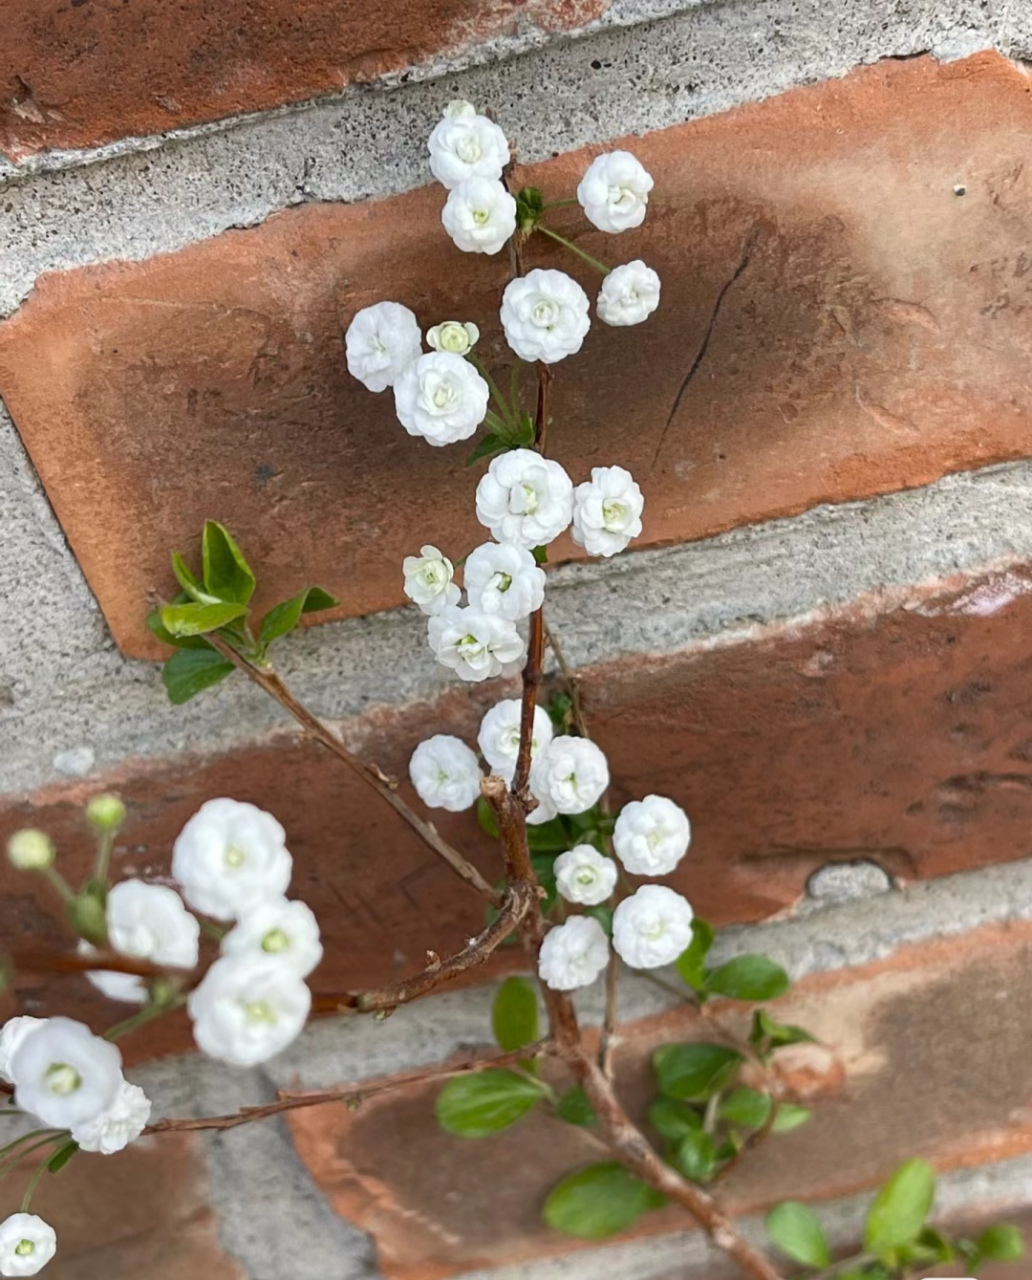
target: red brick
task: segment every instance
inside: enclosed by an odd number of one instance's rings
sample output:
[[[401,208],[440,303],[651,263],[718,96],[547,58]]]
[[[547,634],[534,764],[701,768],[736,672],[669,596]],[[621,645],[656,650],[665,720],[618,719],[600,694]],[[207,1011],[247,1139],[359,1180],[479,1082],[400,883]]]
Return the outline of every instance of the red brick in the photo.
[[[580,480],[592,464],[620,463],[634,471],[648,497],[643,544],[698,538],[732,526],[931,481],[944,473],[1030,454],[1032,419],[1024,387],[1032,348],[1027,321],[1030,171],[1025,161],[1032,109],[1027,76],[995,54],[957,63],[895,62],[630,143],[657,177],[649,216],[641,229],[619,237],[579,234],[586,250],[617,260],[643,256],[663,275],[663,304],[646,326],[624,331],[596,325],[581,354],[555,369],[553,451]],[[375,397],[348,377],[340,333],[356,309],[385,296],[409,303],[426,324],[457,313],[484,324],[483,352],[496,365],[504,352],[494,315],[506,263],[457,253],[440,226],[441,190],[432,187],[383,202],[304,207],[143,264],[113,264],[46,276],[20,312],[0,327],[0,388],[121,649],[136,656],[156,653],[142,622],[150,592],[171,590],[169,548],[190,549],[206,516],[226,521],[263,571],[265,601],[317,580],[344,598],[343,612],[359,614],[401,603],[400,560],[427,538],[461,556],[484,534],[471,510],[479,468],[464,468],[465,446],[437,450],[407,436],[395,421],[390,393]],[[523,174],[559,196],[571,192],[588,156],[577,152]],[[752,243],[748,265],[726,294],[702,363],[686,386],[720,295]],[[532,263],[557,263],[559,249],[531,246]],[[594,291],[588,268],[571,268]]]

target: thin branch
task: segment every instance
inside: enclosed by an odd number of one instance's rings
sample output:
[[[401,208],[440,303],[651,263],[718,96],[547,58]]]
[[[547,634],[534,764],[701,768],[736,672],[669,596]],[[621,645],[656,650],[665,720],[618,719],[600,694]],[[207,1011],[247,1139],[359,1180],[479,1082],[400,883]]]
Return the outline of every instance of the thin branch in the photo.
[[[619,958],[614,949],[610,954],[606,970],[606,985],[605,1006],[598,1053],[598,1063],[606,1077],[611,1079],[613,1075],[613,1055],[617,1042],[617,991]]]
[[[589,738],[590,736],[580,694],[580,677],[569,664],[556,634],[545,620],[544,629],[546,641],[553,653],[563,679],[567,686],[571,697],[574,724],[582,737]]]
[[[25,947],[6,952],[6,957],[15,970],[39,973],[77,974],[98,971],[114,972],[147,978],[176,977],[188,980],[196,974],[195,970],[176,968],[102,949],[88,952],[53,952],[43,948]]]

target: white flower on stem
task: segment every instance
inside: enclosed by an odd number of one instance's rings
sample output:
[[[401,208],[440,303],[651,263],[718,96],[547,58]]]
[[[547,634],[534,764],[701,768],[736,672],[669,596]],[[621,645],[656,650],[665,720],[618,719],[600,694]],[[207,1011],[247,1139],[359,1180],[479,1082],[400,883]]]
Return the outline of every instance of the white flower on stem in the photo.
[[[530,551],[515,542],[485,543],[468,554],[464,570],[464,583],[470,605],[483,611],[513,621],[527,617],[542,606],[545,586],[545,573],[537,564]]]
[[[624,550],[632,539],[641,534],[644,499],[639,486],[627,470],[618,466],[592,468],[591,480],[577,486],[573,496],[573,522],[572,537],[575,543],[584,547],[589,554],[607,557]]]
[[[494,771],[504,778],[511,774],[517,761],[520,741],[522,706],[521,698],[501,700],[486,712],[481,722],[477,740],[483,756]],[[548,714],[542,706],[535,704],[531,746],[531,759],[553,739],[553,726]]]
[[[457,247],[462,251],[497,254],[515,232],[517,208],[515,199],[497,178],[473,177],[461,182],[450,190],[441,217],[443,225]]]
[[[37,1215],[20,1212],[9,1216],[0,1225],[0,1277],[26,1277],[36,1275],[56,1254],[56,1233],[50,1225]]]
[[[432,352],[419,357],[401,374],[394,387],[396,414],[409,435],[424,437],[431,445],[442,446],[464,440],[472,436],[486,415],[490,394],[488,383],[466,359],[450,352]]]
[[[606,276],[596,300],[597,314],[604,323],[616,327],[630,326],[642,323],[656,310],[659,304],[661,287],[659,275],[639,259],[612,269]]]
[[[191,969],[197,965],[199,952],[199,924],[195,917],[187,911],[179,895],[170,888],[129,879],[114,885],[107,896],[106,917],[109,944],[113,949],[123,955],[177,968]],[[88,980],[110,999],[139,1003],[147,1000],[147,985],[139,976],[102,970],[87,973]],[[80,942],[80,950],[87,954],[93,950],[88,944]]]
[[[684,856],[690,844],[691,830],[688,815],[669,798],[649,794],[643,800],[630,802],[623,807],[616,821],[613,833],[614,851],[628,872],[643,876],[662,876],[672,872]]]
[[[459,738],[449,735],[435,735],[419,744],[411,757],[409,767],[410,779],[421,800],[430,807],[440,807],[452,812],[465,811],[472,807],[480,793],[481,770],[475,753]]]
[[[632,153],[618,150],[600,155],[594,159],[580,181],[577,190],[577,197],[589,221],[600,230],[611,233],[617,233],[639,226],[644,220],[649,194],[654,184],[652,177]]]
[[[457,100],[446,109],[443,117],[432,131],[428,143],[430,169],[436,179],[449,189],[470,178],[499,179],[510,158],[508,142],[502,129],[488,118],[477,113],[472,104],[461,100]]]
[[[476,492],[476,516],[498,542],[514,542],[529,548],[549,544],[570,525],[573,514],[573,485],[565,470],[556,462],[528,449],[517,449],[502,453],[494,458],[478,484]]]
[[[193,1034],[198,1047],[208,1055],[231,1065],[247,1067],[266,1061],[287,1047],[302,1030],[311,1007],[311,994],[305,982],[293,971],[270,957],[256,958],[250,955],[223,956],[213,964],[188,1000],[188,1011],[193,1021]]]
[[[116,1045],[93,1034],[84,1024],[65,1017],[55,1017],[43,1020],[43,1025],[30,1031],[12,1055],[9,1068],[15,1088],[15,1103],[20,1109],[40,1118],[48,1128],[65,1129],[93,1120],[112,1105],[122,1082],[121,1055]]]
[[[564,735],[554,738],[533,763],[531,774],[532,791],[550,800],[560,814],[578,814],[587,811],[599,800],[609,785],[609,771],[605,755],[595,743],[586,738]]]
[[[513,279],[504,290],[500,316],[507,342],[517,356],[528,362],[554,363],[579,351],[590,327],[589,300],[581,286],[567,274],[559,270],[534,268],[524,276]]]
[[[597,920],[589,916],[574,916],[561,925],[549,930],[540,948],[538,966],[540,979],[551,989],[569,991],[591,985],[607,966],[609,958],[609,944],[604,930]]]
[[[345,337],[347,364],[350,373],[371,391],[380,392],[392,385],[404,369],[421,354],[421,336],[418,321],[410,309],[396,302],[386,301],[359,310],[348,327]]]
[[[554,864],[558,893],[568,901],[583,905],[599,905],[612,895],[618,879],[618,868],[615,862],[590,845],[580,844],[556,857]]]
[[[451,606],[438,615],[429,619],[428,628],[429,643],[438,661],[455,672],[463,681],[476,682],[501,675],[516,675],[526,657],[526,645],[513,623],[498,616],[470,607]]]
[[[93,1119],[72,1127],[71,1136],[84,1151],[108,1155],[116,1153],[138,1138],[147,1124],[151,1113],[152,1104],[140,1087],[123,1080],[112,1104]]]
[[[46,1020],[29,1016],[18,1016],[7,1021],[0,1032],[0,1079],[11,1084],[10,1063],[15,1053],[26,1037],[33,1031],[44,1024]]]
[[[272,959],[301,978],[307,977],[318,965],[323,955],[319,926],[314,914],[304,902],[277,896],[263,900],[245,912],[221,942],[222,955]]]
[[[649,884],[641,887],[629,898],[622,901],[615,910],[613,922],[613,941],[616,951],[629,966],[636,969],[651,969],[673,963],[691,943],[693,911],[686,899],[666,886]]]
[[[182,887],[187,902],[196,910],[219,920],[234,920],[263,897],[285,893],[292,873],[292,858],[285,845],[285,830],[274,817],[251,804],[227,798],[217,798],[206,802],[186,824],[173,846],[172,875]]]
[[[479,328],[473,322],[446,321],[434,326],[426,332],[426,343],[435,350],[465,356],[479,339]]]
[[[424,614],[430,616],[440,613],[446,606],[458,603],[461,597],[460,589],[453,583],[454,569],[451,561],[433,545],[428,544],[421,547],[419,557],[409,556],[403,560],[404,588],[406,596],[416,604]]]

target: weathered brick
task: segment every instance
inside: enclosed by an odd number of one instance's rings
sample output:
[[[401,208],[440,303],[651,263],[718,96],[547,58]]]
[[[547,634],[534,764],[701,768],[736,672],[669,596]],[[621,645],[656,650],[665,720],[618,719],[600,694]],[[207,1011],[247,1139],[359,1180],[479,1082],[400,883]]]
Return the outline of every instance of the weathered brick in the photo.
[[[610,259],[646,258],[663,277],[663,304],[644,327],[617,331],[597,324],[580,355],[556,367],[552,447],[578,478],[600,462],[630,466],[648,495],[644,543],[680,540],[813,506],[925,483],[947,472],[1029,454],[1032,426],[1024,386],[1031,348],[1028,325],[1029,170],[1024,161],[1032,108],[1027,77],[1004,59],[988,54],[945,66],[921,59],[867,68],[845,78],[632,141],[657,181],[644,227],[617,238],[574,231],[579,246]],[[359,614],[402,602],[399,561],[428,537],[460,557],[483,535],[471,512],[478,468],[464,469],[465,448],[432,449],[397,426],[390,393],[375,397],[347,376],[340,333],[356,309],[387,295],[412,305],[425,325],[457,313],[486,323],[482,351],[493,364],[504,356],[495,314],[505,261],[457,254],[440,225],[441,189],[429,188],[388,200],[352,206],[310,205],[143,264],[110,264],[46,276],[22,310],[0,327],[0,386],[69,538],[124,652],[155,654],[142,620],[150,592],[171,590],[167,551],[191,546],[205,516],[225,520],[264,569],[264,601],[318,580],[342,596],[346,613]],[[588,157],[576,152],[520,174],[558,196],[571,193]],[[569,265],[555,245],[533,246],[532,263]],[[575,552],[565,539],[554,546],[559,559]],[[576,215],[564,209],[559,225],[576,228]],[[588,267],[570,267],[594,291]]]

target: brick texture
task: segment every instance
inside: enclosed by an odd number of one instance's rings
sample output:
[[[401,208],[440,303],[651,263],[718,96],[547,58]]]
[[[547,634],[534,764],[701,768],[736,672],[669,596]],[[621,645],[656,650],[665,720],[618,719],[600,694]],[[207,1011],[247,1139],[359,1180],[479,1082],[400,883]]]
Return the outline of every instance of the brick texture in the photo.
[[[618,238],[578,232],[570,209],[561,213],[582,248],[615,261],[645,257],[663,276],[663,305],[644,327],[622,331],[596,325],[580,355],[556,368],[552,448],[580,480],[592,464],[621,463],[634,471],[647,496],[644,544],[694,539],[735,525],[931,481],[944,473],[1029,454],[1032,429],[1028,396],[1031,173],[1025,161],[1032,110],[1028,78],[1004,59],[988,54],[945,66],[921,59],[893,63],[631,142],[657,179],[645,226]],[[264,570],[268,600],[319,580],[355,615],[401,603],[400,561],[428,537],[460,557],[483,535],[471,512],[478,468],[464,468],[465,446],[437,450],[407,436],[395,420],[390,393],[373,397],[346,374],[340,333],[358,308],[386,296],[409,303],[426,325],[455,314],[486,323],[482,352],[497,367],[505,357],[495,315],[506,269],[503,259],[458,255],[439,224],[442,191],[430,189],[350,207],[310,205],[143,264],[106,265],[46,276],[20,312],[0,326],[0,388],[119,645],[131,655],[156,653],[142,622],[150,592],[172,590],[167,552],[192,547],[205,516],[226,521]],[[520,174],[554,195],[569,195],[589,157],[578,152]],[[569,265],[555,245],[532,245],[531,263]],[[570,268],[594,292],[598,278],[576,263]],[[554,547],[559,558],[574,553],[566,539]]]

